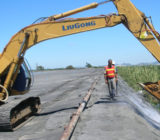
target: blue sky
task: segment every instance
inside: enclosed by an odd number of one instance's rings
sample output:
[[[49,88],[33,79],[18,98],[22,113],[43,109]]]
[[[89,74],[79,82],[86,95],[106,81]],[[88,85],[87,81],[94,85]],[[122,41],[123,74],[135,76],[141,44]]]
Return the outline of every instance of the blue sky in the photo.
[[[81,33],[54,39],[43,42],[34,46],[28,50],[25,56],[28,61],[33,69],[38,65],[42,65],[46,68],[54,68],[65,67],[69,65],[72,65],[76,67],[80,67],[85,66],[86,62],[96,66],[106,65],[109,58],[111,58],[119,64],[124,63],[128,63],[135,64],[143,62],[152,62],[157,61],[152,56],[133,36],[123,25],[119,25],[111,28],[105,28],[88,32]],[[57,14],[65,12],[69,10],[75,9],[94,2],[100,2],[103,0],[13,0],[0,0],[0,13],[1,17],[0,28],[0,52],[1,52],[12,36],[22,28],[31,24],[37,19],[41,17],[46,17]],[[160,0],[131,0],[133,4],[147,16],[151,16],[154,26],[157,31],[160,31],[160,21],[159,10]],[[81,17],[86,17],[99,15],[113,13],[118,13],[113,3],[111,2],[104,5],[101,5],[96,8],[74,15],[70,16],[76,18]]]

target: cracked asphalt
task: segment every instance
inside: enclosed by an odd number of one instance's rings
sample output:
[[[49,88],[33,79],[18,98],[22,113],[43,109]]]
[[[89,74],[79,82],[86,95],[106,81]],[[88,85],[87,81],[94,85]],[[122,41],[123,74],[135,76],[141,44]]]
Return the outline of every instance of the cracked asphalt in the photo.
[[[23,96],[25,97],[34,96],[39,96],[41,100],[41,112],[37,115],[34,118],[19,129],[13,132],[0,132],[0,140],[56,140],[60,139],[65,127],[70,121],[70,117],[76,110],[94,81],[97,77],[99,79],[94,91],[93,92],[90,100],[87,107],[81,115],[80,119],[70,140],[136,140],[134,139],[143,140],[160,140],[160,114],[155,110],[147,103],[143,99],[142,95],[137,93],[132,89],[119,77],[119,92],[117,96],[114,101],[110,100],[107,87],[104,82],[103,73],[103,69],[96,69],[92,68],[90,69],[65,70],[61,70],[38,72],[34,73],[35,77],[34,84],[29,93]],[[12,100],[16,97],[10,97],[9,101]]]

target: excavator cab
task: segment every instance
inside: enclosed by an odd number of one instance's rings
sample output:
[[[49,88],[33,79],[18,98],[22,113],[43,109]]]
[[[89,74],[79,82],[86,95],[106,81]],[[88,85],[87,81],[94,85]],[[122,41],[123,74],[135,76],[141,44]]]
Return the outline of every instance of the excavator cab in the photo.
[[[14,95],[24,94],[29,91],[31,84],[31,78],[32,80],[31,74],[29,70],[25,61],[21,64],[21,65],[16,79],[12,88],[11,94]]]
[[[20,95],[24,94],[29,91],[29,90],[31,86],[32,80],[30,79],[33,79],[31,75],[31,74],[30,70],[29,70],[26,62],[24,60],[23,62],[19,67],[17,71],[14,71],[15,79],[13,78],[12,80],[14,81],[13,84],[10,84],[7,90],[9,93],[9,95]],[[6,71],[0,78],[0,85],[4,85],[5,81],[7,77],[8,72],[10,68],[10,66]],[[2,89],[1,87],[1,92],[3,92],[4,86]]]

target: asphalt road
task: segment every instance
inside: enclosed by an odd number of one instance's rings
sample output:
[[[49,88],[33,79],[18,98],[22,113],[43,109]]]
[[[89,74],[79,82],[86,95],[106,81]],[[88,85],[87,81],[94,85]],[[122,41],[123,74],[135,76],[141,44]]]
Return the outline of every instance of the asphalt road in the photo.
[[[104,83],[103,73],[103,69],[80,69],[78,70],[61,70],[45,72],[38,72],[34,73],[35,77],[34,84],[29,93],[23,96],[39,96],[41,99],[41,112],[30,121],[22,127],[14,132],[0,132],[0,140],[56,140],[60,139],[65,127],[70,121],[70,117],[76,110],[83,99],[94,80],[98,77],[98,82],[93,92],[90,100],[85,111],[81,115],[81,117],[72,136],[71,140],[136,140],[134,139],[143,140],[160,140],[160,114],[152,108],[149,104],[145,102],[140,94],[136,93],[130,88],[127,85],[120,77],[119,80],[119,91],[118,95],[114,101],[110,100],[108,96],[108,91],[107,87]],[[14,97],[11,97],[10,100],[14,99]]]

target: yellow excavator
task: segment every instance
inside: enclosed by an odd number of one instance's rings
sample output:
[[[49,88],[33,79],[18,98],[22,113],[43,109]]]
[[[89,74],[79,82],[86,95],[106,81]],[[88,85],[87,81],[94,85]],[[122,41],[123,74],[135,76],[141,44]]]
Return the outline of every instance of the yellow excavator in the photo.
[[[19,125],[25,121],[30,117],[39,111],[40,107],[40,101],[39,97],[30,97],[26,99],[21,98],[20,100],[10,101],[8,100],[8,96],[25,94],[29,91],[30,87],[32,81],[30,72],[24,60],[24,55],[28,49],[36,44],[46,40],[60,37],[77,33],[84,32],[101,28],[112,27],[119,24],[123,24],[146,48],[159,62],[160,60],[160,47],[159,43],[160,41],[160,37],[158,33],[145,15],[139,10],[128,0],[108,0],[103,2],[97,3],[93,3],[89,5],[57,15],[51,16],[38,23],[32,24],[22,29],[13,36],[5,47],[0,57],[0,100],[1,104],[0,109],[0,130],[15,130]],[[113,2],[119,12],[116,14],[101,15],[92,17],[74,18],[64,18],[66,17],[88,9],[95,8],[99,5],[103,4],[108,2]],[[158,83],[140,84],[144,88],[157,98],[160,99],[160,82],[156,82]]]

